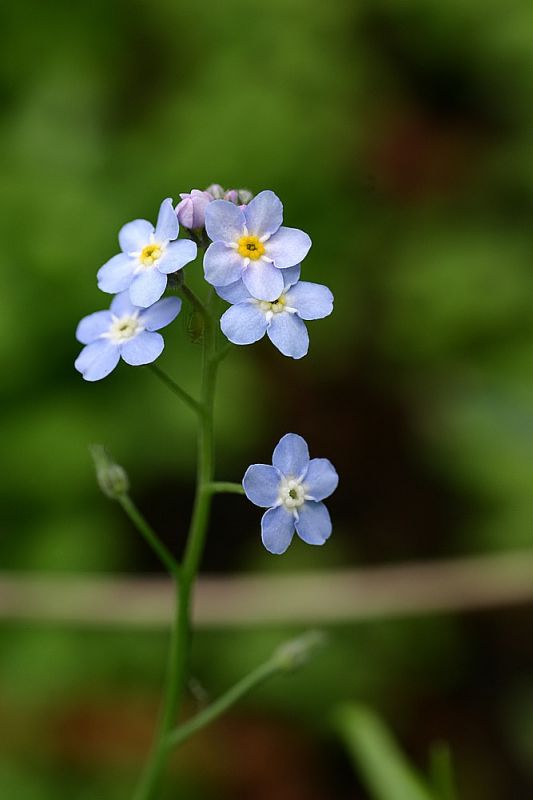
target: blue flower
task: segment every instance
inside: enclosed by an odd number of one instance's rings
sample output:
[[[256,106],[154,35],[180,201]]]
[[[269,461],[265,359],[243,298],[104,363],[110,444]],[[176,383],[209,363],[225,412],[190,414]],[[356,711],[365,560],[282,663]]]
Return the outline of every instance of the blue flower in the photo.
[[[97,275],[99,287],[102,291],[115,294],[128,289],[132,303],[139,307],[149,307],[163,295],[167,285],[168,275],[181,269],[196,257],[197,245],[189,239],[176,240],[179,232],[179,224],[170,197],[161,203],[156,228],[147,220],[139,219],[128,223],[122,227],[119,233],[119,242],[122,252],[114,256],[100,268]]]
[[[282,292],[274,302],[258,300],[251,295],[242,281],[217,289],[218,294],[227,301],[233,304],[221,317],[220,324],[224,334],[233,344],[246,345],[260,340],[266,333],[272,342],[283,355],[298,359],[308,354],[309,336],[303,320],[313,320],[327,317],[333,310],[333,296],[330,290],[325,286],[308,282],[299,281],[300,267],[297,266],[283,270],[284,287]]]
[[[273,454],[273,465],[255,464],[248,468],[243,479],[243,487],[247,497],[256,505],[268,509],[263,516],[261,523],[263,544],[268,551],[275,554],[283,554],[290,545],[295,531],[304,542],[314,545],[322,545],[329,538],[332,528],[329,512],[321,501],[333,493],[338,484],[338,475],[329,460],[318,458],[310,460],[307,443],[301,436],[290,433],[282,437]]]
[[[121,357],[127,363],[134,366],[148,364],[158,358],[164,347],[163,337],[156,331],[172,322],[180,312],[181,300],[174,297],[166,298],[145,309],[132,305],[126,290],[114,298],[108,311],[98,311],[82,319],[76,329],[76,338],[85,345],[75,362],[75,366],[86,381],[97,381],[107,376],[116,366]]]
[[[272,191],[263,191],[255,197],[243,208],[224,200],[215,200],[206,207],[206,231],[212,242],[204,256],[204,270],[206,280],[215,287],[224,287],[241,279],[253,297],[270,302],[275,301],[282,293],[284,286],[282,270],[299,264],[306,256],[312,244],[308,234],[296,229],[282,226],[283,208],[281,201]]]

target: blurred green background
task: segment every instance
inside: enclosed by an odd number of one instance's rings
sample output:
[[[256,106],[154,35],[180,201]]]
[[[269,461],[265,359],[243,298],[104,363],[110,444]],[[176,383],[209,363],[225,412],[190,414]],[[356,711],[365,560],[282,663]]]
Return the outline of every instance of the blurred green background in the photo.
[[[267,460],[280,435],[292,429],[307,437],[314,455],[329,456],[341,475],[341,486],[330,504],[336,530],[326,548],[308,548],[297,541],[281,560],[260,548],[258,511],[233,496],[218,500],[203,568],[209,571],[269,571],[382,563],[528,547],[533,540],[533,239],[533,6],[526,0],[366,0],[275,0],[258,6],[239,0],[218,2],[20,0],[2,7],[0,162],[1,273],[0,364],[2,368],[0,564],[3,570],[155,573],[160,567],[119,512],[96,488],[86,444],[103,441],[130,473],[135,499],[169,544],[181,550],[193,491],[194,435],[189,414],[146,370],[121,367],[95,386],[84,383],[71,365],[79,349],[73,335],[79,317],[108,304],[96,287],[95,270],[116,251],[118,227],[136,217],[154,218],[161,198],[211,184],[274,190],[284,199],[286,224],[308,230],[314,243],[304,268],[305,278],[329,284],[337,298],[335,314],[311,325],[311,354],[300,363],[286,360],[267,342],[234,351],[223,365],[218,405],[218,477],[238,481],[249,462]],[[360,699],[383,711],[413,759],[423,764],[431,740],[446,739],[454,752],[462,798],[525,798],[533,795],[533,649],[530,612],[511,609],[497,613],[338,627],[325,654],[297,677],[269,684],[183,752],[161,798],[308,800],[368,797],[330,726],[330,712],[341,700]],[[166,638],[162,633],[94,632],[4,624],[0,629],[0,797],[4,800],[116,800],[127,797],[151,734],[164,665]],[[264,657],[288,631],[201,632],[194,645],[193,674],[212,697]],[[193,389],[200,352],[186,337],[184,313],[167,333],[161,367]]]

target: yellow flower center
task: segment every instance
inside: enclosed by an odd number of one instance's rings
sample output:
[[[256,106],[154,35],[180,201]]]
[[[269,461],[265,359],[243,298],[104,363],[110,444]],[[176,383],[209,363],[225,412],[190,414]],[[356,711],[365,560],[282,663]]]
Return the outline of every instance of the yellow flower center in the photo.
[[[157,244],[151,244],[145,246],[141,252],[140,256],[140,260],[143,265],[147,267],[151,266],[160,258],[162,254],[160,246]]]
[[[264,312],[271,311],[274,313],[277,313],[283,311],[286,305],[286,299],[284,295],[281,295],[277,300],[273,302],[263,301],[260,302],[260,307]]]
[[[242,257],[251,259],[252,260],[258,260],[265,252],[265,248],[263,244],[257,236],[242,236],[238,242],[238,252]]]

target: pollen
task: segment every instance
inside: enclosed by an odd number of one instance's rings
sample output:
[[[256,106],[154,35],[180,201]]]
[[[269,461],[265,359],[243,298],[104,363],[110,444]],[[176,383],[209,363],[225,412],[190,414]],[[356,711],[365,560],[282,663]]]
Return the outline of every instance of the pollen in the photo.
[[[252,260],[257,260],[265,253],[265,249],[264,245],[257,236],[242,236],[237,243],[237,252],[244,258],[248,258]]]
[[[161,247],[157,244],[150,244],[145,246],[141,252],[140,256],[140,260],[144,267],[149,267],[153,266],[156,261],[160,258],[162,254]]]
[[[264,301],[259,301],[260,309],[266,313],[270,312],[274,313],[278,313],[284,310],[286,305],[286,299],[284,295],[281,295],[276,301],[272,302]]]

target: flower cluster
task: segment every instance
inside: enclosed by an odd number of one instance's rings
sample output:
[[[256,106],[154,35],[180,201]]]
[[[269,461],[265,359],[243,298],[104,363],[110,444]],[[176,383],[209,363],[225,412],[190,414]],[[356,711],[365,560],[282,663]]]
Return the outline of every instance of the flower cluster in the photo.
[[[98,311],[81,319],[75,337],[84,346],[74,364],[86,381],[100,381],[112,372],[120,360],[134,366],[149,364],[157,359],[164,349],[164,339],[158,331],[172,322],[180,313],[182,302],[177,296],[163,297],[173,276],[172,285],[194,299],[183,278],[175,275],[197,258],[198,246],[205,245],[203,265],[205,279],[229,305],[220,318],[220,330],[232,344],[249,345],[266,336],[282,354],[297,360],[308,354],[309,338],[305,322],[324,318],[333,311],[333,295],[326,286],[300,280],[301,264],[311,248],[311,239],[304,231],[283,225],[283,205],[270,189],[253,196],[247,189],[226,189],[215,183],[206,189],[182,193],[176,207],[170,197],[162,201],[155,226],[143,218],[126,223],[118,232],[120,250],[97,271],[98,286],[103,292],[115,295],[108,310]],[[339,479],[329,460],[310,459],[306,442],[299,436],[287,433],[275,448],[272,466],[256,464],[248,468],[242,484],[250,501],[268,509],[262,518],[262,536],[265,547],[272,553],[284,553],[296,532],[300,538],[311,544],[324,544],[331,532],[330,516],[322,501],[333,492]],[[186,232],[180,239],[180,224]]]
[[[303,321],[323,318],[331,313],[333,306],[333,296],[327,287],[299,280],[301,263],[311,248],[311,238],[301,230],[283,226],[283,206],[278,197],[269,190],[260,193],[244,206],[225,200],[215,200],[205,207],[205,225],[207,234],[212,243],[207,249],[204,260],[205,279],[214,286],[221,297],[232,305],[221,318],[221,329],[230,342],[239,345],[251,344],[262,338],[265,332],[282,354],[299,360],[308,352],[309,341],[306,327]]]

